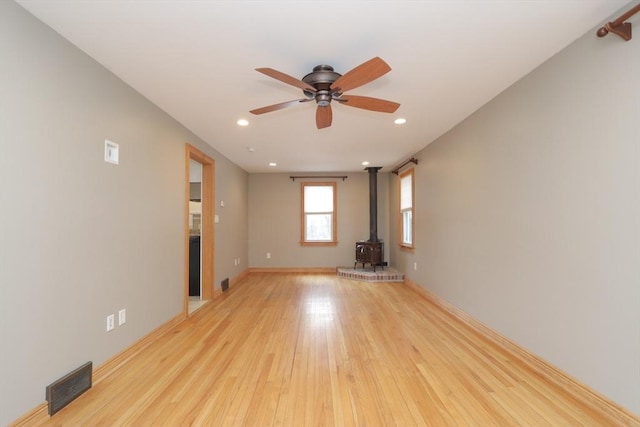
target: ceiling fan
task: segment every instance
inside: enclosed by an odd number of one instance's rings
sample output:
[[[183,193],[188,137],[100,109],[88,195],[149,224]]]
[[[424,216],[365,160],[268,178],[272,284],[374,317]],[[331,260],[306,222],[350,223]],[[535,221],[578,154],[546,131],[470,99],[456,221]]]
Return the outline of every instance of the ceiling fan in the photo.
[[[317,105],[316,114],[316,123],[318,130],[331,126],[332,120],[331,100],[344,105],[379,112],[394,113],[401,104],[394,102],[365,96],[345,95],[344,92],[366,84],[382,76],[391,70],[390,66],[379,57],[374,57],[342,75],[334,71],[333,67],[326,65],[319,65],[314,67],[313,71],[305,76],[300,80],[271,68],[256,68],[257,71],[275,79],[303,90],[304,98],[276,104],[252,110],[250,112],[257,115],[275,111],[300,103],[315,101]]]

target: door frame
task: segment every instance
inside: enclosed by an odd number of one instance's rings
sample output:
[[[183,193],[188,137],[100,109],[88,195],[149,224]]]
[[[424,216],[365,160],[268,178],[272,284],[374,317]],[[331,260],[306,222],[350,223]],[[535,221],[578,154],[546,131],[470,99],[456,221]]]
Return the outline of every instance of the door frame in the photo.
[[[214,290],[214,256],[215,248],[214,211],[215,189],[214,181],[215,173],[215,160],[190,144],[185,143],[185,182],[184,259],[184,304],[183,309],[185,316],[188,316],[189,288],[189,212],[190,190],[190,161],[194,160],[202,164],[202,210],[201,233],[201,300],[209,300],[213,298]]]

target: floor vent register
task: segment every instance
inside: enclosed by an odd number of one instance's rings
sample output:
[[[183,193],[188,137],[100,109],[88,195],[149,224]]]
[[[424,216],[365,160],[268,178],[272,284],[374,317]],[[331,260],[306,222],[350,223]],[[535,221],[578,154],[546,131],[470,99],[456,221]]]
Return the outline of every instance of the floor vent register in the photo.
[[[48,403],[48,412],[50,416],[54,414],[63,408],[86,391],[92,386],[92,362],[88,362],[59,379],[55,381],[46,387],[46,400]]]

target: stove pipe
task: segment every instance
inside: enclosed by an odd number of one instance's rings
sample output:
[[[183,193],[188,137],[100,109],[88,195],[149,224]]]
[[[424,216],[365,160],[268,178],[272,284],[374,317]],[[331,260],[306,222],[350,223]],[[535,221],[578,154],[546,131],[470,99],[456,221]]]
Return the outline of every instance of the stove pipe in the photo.
[[[367,170],[369,174],[369,193],[370,205],[369,209],[370,221],[370,233],[369,242],[379,242],[377,231],[377,171],[383,168],[381,167],[368,167],[364,169]]]

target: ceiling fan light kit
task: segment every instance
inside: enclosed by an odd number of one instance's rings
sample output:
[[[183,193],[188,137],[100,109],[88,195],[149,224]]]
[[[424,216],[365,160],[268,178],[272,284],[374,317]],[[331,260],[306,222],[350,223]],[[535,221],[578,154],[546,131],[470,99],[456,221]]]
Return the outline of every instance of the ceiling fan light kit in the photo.
[[[319,130],[331,126],[332,120],[332,113],[331,102],[334,101],[344,105],[377,112],[392,113],[396,111],[401,104],[377,98],[352,95],[342,95],[347,91],[368,83],[388,73],[391,69],[387,63],[377,56],[342,75],[334,71],[334,67],[327,65],[317,65],[312,71],[300,80],[271,68],[257,68],[256,71],[287,84],[302,89],[305,98],[279,103],[249,111],[257,115],[279,110],[299,103],[315,101],[317,105],[316,112],[316,125]]]

